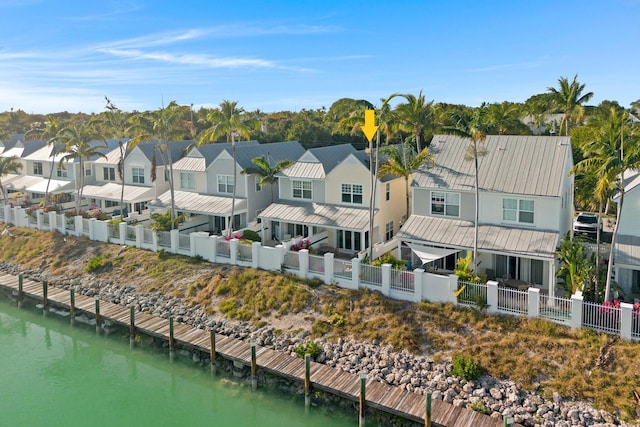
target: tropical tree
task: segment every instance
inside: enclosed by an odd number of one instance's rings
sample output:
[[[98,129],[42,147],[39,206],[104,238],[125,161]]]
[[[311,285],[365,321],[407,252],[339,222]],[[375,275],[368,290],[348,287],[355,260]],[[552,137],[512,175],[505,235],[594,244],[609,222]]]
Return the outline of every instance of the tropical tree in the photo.
[[[12,156],[10,157],[0,157],[0,191],[2,192],[4,200],[4,204],[7,205],[9,204],[6,192],[2,183],[2,177],[3,177],[9,174],[16,174],[23,167],[17,156]]]
[[[237,170],[235,137],[237,135],[248,139],[252,131],[258,128],[260,123],[251,117],[246,115],[244,109],[237,107],[238,101],[232,101],[224,100],[219,105],[219,109],[214,110],[208,115],[207,119],[212,125],[201,133],[198,144],[201,145],[218,141],[219,138],[226,137],[227,142],[231,142],[232,146],[233,170],[233,178],[234,182],[233,186],[232,197],[231,219],[228,229],[228,235],[230,238],[233,228],[233,224],[235,211],[236,185]]]
[[[62,151],[62,156],[59,163],[61,165],[70,161],[78,161],[79,173],[75,174],[74,179],[77,183],[76,206],[76,214],[80,214],[80,209],[83,189],[84,185],[85,168],[85,161],[92,158],[101,157],[107,157],[102,150],[107,147],[105,143],[97,141],[98,136],[92,123],[86,122],[80,125],[70,124],[60,130],[56,137],[56,141],[65,145]]]
[[[50,155],[51,159],[50,169],[44,196],[44,202],[46,205],[48,198],[50,185],[55,167],[55,157],[57,153],[56,146],[56,137],[61,128],[61,126],[55,118],[51,115],[48,115],[44,127],[34,128],[30,130],[25,134],[25,138],[29,138],[32,136],[36,136],[45,139],[47,146],[51,147],[52,150]]]
[[[570,235],[566,235],[561,241],[560,246],[556,252],[560,263],[560,267],[557,271],[556,276],[564,279],[566,290],[574,294],[576,291],[583,290],[584,285],[588,280],[591,273],[592,267],[587,257],[584,252],[583,246],[571,239]]]
[[[613,231],[606,280],[605,301],[609,301],[610,295],[614,251],[624,200],[625,190],[624,171],[640,169],[640,148],[637,142],[637,136],[630,124],[628,113],[610,107],[609,113],[592,122],[591,126],[597,127],[596,138],[590,143],[584,145],[585,158],[573,168],[578,172],[586,170],[592,171],[598,178],[598,183],[596,187],[596,193],[602,193],[601,198],[610,193],[612,183],[618,199],[616,224]],[[625,147],[625,134],[627,139]]]
[[[580,84],[577,80],[578,75],[576,74],[570,83],[567,77],[562,77],[558,79],[559,88],[548,87],[548,91],[552,94],[553,105],[564,114],[563,120],[561,126],[561,132],[563,124],[566,136],[570,136],[570,125],[573,118],[575,122],[576,117],[580,117],[583,112],[582,104],[588,102],[593,96],[593,92],[583,93],[585,88],[585,84]]]
[[[282,160],[273,165],[270,161],[267,154],[267,157],[263,156],[257,157],[251,160],[255,165],[255,167],[248,167],[241,171],[241,174],[250,175],[256,175],[260,178],[258,182],[260,186],[264,186],[269,185],[271,193],[271,204],[274,201],[273,186],[278,180],[278,173],[289,166],[293,163],[291,160]]]
[[[519,105],[505,101],[501,103],[490,104],[487,109],[487,125],[491,133],[500,135],[511,134],[518,134],[529,133],[527,127],[519,120]]]
[[[486,104],[483,103],[480,107],[470,112],[463,110],[462,114],[456,114],[454,120],[456,126],[450,127],[445,127],[445,132],[460,136],[471,140],[465,154],[465,161],[474,161],[475,182],[474,186],[475,194],[474,229],[473,266],[474,274],[476,274],[477,266],[478,238],[479,208],[479,158],[484,156],[488,153],[484,144],[487,132],[486,113]]]
[[[124,204],[124,192],[125,188],[124,171],[124,160],[128,152],[136,146],[140,139],[130,140],[132,133],[136,126],[129,115],[121,110],[107,97],[105,97],[106,105],[106,111],[100,116],[95,119],[95,122],[103,126],[103,135],[108,135],[118,140],[119,156],[117,167],[118,175],[121,181],[120,208],[120,212],[121,218],[124,218],[125,207]]]
[[[435,164],[433,153],[429,151],[427,147],[423,148],[419,153],[415,152],[408,142],[404,142],[401,146],[394,145],[381,148],[381,152],[388,157],[380,166],[378,172],[379,177],[389,174],[399,177],[403,177],[405,182],[406,218],[408,218],[410,213],[410,205],[409,178],[424,165],[434,166]]]
[[[154,111],[138,114],[131,119],[134,123],[133,129],[135,133],[129,142],[130,147],[144,141],[159,140],[154,149],[158,151],[163,160],[165,174],[168,178],[170,191],[170,222],[174,227],[177,223],[176,219],[175,198],[175,190],[173,172],[173,159],[170,145],[171,141],[181,140],[189,132],[185,126],[183,118],[184,109],[173,100],[168,105]],[[152,166],[152,174],[155,174],[155,165]]]
[[[427,102],[421,90],[418,96],[410,94],[403,94],[399,95],[407,101],[396,106],[395,113],[401,130],[409,132],[414,136],[418,153],[422,152],[421,141],[421,136],[425,130],[433,126],[433,100]]]

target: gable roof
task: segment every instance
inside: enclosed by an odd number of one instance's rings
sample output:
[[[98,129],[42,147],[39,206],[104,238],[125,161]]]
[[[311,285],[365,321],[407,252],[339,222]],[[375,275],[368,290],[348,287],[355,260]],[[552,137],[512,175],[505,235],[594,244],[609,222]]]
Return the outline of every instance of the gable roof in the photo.
[[[174,169],[193,171],[203,171],[219,156],[221,152],[227,149],[231,150],[232,144],[224,142],[226,143],[211,143],[195,146],[189,151],[185,157],[174,163]],[[236,142],[236,149],[240,147],[260,145],[255,139],[250,141],[244,141]]]
[[[171,151],[171,160],[174,162],[183,157],[185,149],[194,143],[194,141],[188,140],[182,141],[171,141],[167,144]],[[154,140],[150,141],[146,141],[138,144],[134,149],[129,152],[130,153],[137,149],[150,161],[152,160],[157,145],[161,143],[159,140]],[[161,166],[165,164],[164,156],[156,155],[156,165]]]
[[[295,178],[324,179],[328,173],[346,158],[349,154],[357,152],[351,144],[341,144],[329,146],[313,148],[308,150],[292,165],[281,172],[280,175],[283,176]]]
[[[305,151],[301,144],[296,141],[288,141],[284,142],[278,142],[245,146],[236,146],[236,162],[244,169],[255,166],[252,161],[254,158],[264,156],[271,166],[273,166],[282,160],[288,160],[295,162]]]
[[[565,172],[573,164],[570,137],[505,135],[488,135],[484,144],[488,154],[479,158],[479,188],[484,191],[514,194],[561,197]],[[475,181],[474,162],[465,160],[465,153],[470,143],[469,139],[451,135],[434,135],[429,149],[434,153],[436,166],[423,169],[416,174],[412,186],[463,191],[473,191]]]

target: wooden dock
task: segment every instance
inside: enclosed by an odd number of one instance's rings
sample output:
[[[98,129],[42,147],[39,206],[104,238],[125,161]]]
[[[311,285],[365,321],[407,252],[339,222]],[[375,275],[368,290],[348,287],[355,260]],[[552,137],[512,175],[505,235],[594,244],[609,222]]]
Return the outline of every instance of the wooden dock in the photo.
[[[381,383],[369,377],[366,381],[366,405],[384,412],[398,416],[421,424],[425,423],[426,402],[424,396]],[[360,376],[318,363],[311,362],[310,380],[312,388],[330,393],[357,402],[360,396]],[[503,425],[502,420],[437,400],[432,402],[431,422],[433,426],[454,427],[499,427]],[[258,368],[278,376],[301,383],[305,380],[305,360],[284,353],[263,347],[256,347],[256,363]],[[209,353],[211,349],[211,332],[182,323],[175,323],[173,329],[175,344]],[[251,365],[251,354],[249,342],[216,334],[215,348],[217,356],[246,365]],[[170,337],[170,320],[140,312],[135,312],[135,327],[138,332],[168,341]],[[107,301],[100,301],[99,312],[101,319],[126,327],[130,326],[130,310],[128,306],[114,304]],[[67,309],[71,309],[71,292],[59,287],[47,286],[48,305]],[[95,316],[96,311],[96,298],[80,295],[74,295],[74,305],[76,315],[82,312]],[[23,296],[38,301],[43,301],[44,290],[43,283],[24,279],[22,288]],[[19,290],[19,276],[0,273],[0,286],[18,296]]]

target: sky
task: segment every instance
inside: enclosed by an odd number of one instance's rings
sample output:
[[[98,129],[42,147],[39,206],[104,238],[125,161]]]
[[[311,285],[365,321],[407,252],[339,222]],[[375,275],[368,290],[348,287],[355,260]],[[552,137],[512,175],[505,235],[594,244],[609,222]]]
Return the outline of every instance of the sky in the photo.
[[[424,0],[354,1],[344,0],[194,1],[108,0],[96,1],[0,0],[0,112],[20,109],[28,113],[103,112],[107,95],[122,111],[153,110],[172,101],[195,108],[216,106],[224,100],[235,101],[246,110],[276,111],[326,108],[342,97],[367,100],[376,105],[393,93],[424,94],[428,100],[476,106],[484,102],[524,102],[528,97],[558,86],[559,77],[578,78],[594,95],[590,104],[612,99],[627,107],[640,96],[640,0],[509,0],[502,1]]]

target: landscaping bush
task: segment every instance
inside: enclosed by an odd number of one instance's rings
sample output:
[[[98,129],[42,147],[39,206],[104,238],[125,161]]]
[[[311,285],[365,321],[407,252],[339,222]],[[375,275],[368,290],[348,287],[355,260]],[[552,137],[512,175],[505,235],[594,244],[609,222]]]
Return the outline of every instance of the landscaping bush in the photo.
[[[244,230],[243,233],[243,238],[249,240],[257,242],[261,242],[261,238],[259,234],[255,231],[251,230]]]
[[[473,360],[471,356],[455,355],[452,361],[451,375],[456,376],[464,380],[470,381],[479,378],[483,371],[482,367]]]
[[[314,359],[322,353],[322,349],[316,342],[312,341],[307,342],[299,345],[294,348],[294,351],[299,358],[304,358],[305,354],[309,354]]]

